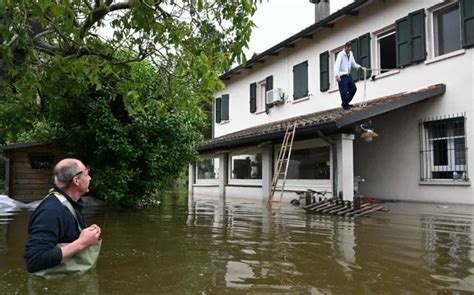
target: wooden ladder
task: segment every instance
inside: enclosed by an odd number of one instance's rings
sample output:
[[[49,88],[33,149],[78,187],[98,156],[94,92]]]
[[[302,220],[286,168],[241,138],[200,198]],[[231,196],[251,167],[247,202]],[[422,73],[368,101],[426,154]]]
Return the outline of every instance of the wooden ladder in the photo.
[[[275,167],[274,168],[274,173],[271,185],[271,189],[269,197],[267,203],[267,207],[271,208],[273,202],[279,202],[279,206],[281,207],[281,204],[285,186],[289,164],[290,159],[292,150],[296,128],[298,124],[296,120],[293,124],[289,123],[286,130],[282,144]],[[278,180],[283,174],[283,180],[281,188],[280,201],[275,201],[273,200],[275,192],[277,188]],[[284,165],[284,172],[281,171]]]

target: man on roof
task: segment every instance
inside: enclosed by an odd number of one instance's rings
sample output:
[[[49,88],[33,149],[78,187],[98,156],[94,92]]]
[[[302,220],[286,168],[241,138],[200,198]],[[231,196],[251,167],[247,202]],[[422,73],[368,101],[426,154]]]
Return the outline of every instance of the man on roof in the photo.
[[[347,42],[344,46],[344,49],[338,53],[334,67],[334,71],[335,75],[342,101],[341,105],[344,110],[349,110],[353,105],[350,104],[357,90],[357,88],[350,74],[352,68],[359,69],[366,69],[355,61],[352,51],[352,46],[351,42]]]

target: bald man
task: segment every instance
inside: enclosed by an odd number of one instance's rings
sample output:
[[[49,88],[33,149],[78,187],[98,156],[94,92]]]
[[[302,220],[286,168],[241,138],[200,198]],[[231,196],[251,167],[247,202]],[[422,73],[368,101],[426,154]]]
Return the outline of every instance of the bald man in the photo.
[[[51,268],[67,261],[77,253],[97,243],[101,232],[100,227],[95,224],[87,227],[82,213],[81,196],[89,191],[89,185],[91,178],[88,170],[82,162],[76,159],[62,159],[54,168],[53,172],[54,188],[50,193],[40,204],[33,213],[30,219],[29,228],[29,237],[25,249],[24,257],[26,262],[27,270],[31,273]],[[63,203],[68,201],[73,207],[70,209]],[[75,210],[76,217],[73,216],[71,209]],[[67,244],[63,246],[57,246],[63,243]]]

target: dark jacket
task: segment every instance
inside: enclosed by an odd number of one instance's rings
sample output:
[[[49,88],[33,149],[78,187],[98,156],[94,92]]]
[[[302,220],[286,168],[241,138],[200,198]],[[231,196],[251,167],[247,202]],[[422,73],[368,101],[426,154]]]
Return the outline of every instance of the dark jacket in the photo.
[[[57,244],[62,243],[71,243],[79,237],[80,233],[77,222],[71,213],[54,195],[51,194],[43,200],[33,213],[30,219],[29,226],[29,237],[25,249],[24,258],[26,262],[26,267],[29,272],[34,272],[53,267],[60,264],[62,259],[62,253]],[[81,228],[85,228],[86,226],[82,212],[81,198],[76,202],[71,199],[66,193],[61,192],[70,202],[76,211]]]

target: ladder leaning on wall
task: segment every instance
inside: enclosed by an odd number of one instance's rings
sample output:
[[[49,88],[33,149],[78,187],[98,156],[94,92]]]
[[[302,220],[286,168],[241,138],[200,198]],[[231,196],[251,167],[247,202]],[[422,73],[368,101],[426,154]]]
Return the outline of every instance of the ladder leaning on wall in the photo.
[[[271,208],[273,202],[279,202],[279,207],[281,207],[281,204],[285,186],[289,164],[290,159],[292,150],[296,128],[298,124],[296,120],[294,123],[289,123],[286,130],[282,144],[274,170],[274,174],[272,180],[270,194],[267,203],[267,207]],[[281,187],[281,192],[279,201],[273,201],[274,196],[280,176],[283,176],[283,179]],[[282,171],[284,165],[284,173]]]

